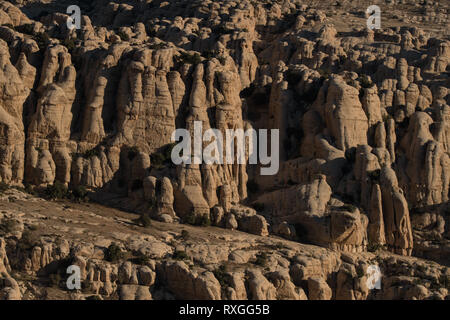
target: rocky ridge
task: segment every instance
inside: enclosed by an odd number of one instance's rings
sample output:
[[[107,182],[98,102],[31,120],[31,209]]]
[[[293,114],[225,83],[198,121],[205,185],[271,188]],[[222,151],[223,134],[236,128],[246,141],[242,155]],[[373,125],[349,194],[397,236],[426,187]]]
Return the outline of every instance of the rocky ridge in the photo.
[[[238,275],[231,271],[232,285],[221,278],[221,264],[230,259],[231,250],[214,262],[196,257],[193,261],[215,265],[193,272],[185,262],[164,260],[179,251],[166,240],[158,245],[163,262],[149,262],[140,268],[129,261],[114,265],[104,262],[100,252],[110,245],[99,245],[98,253],[77,254],[77,239],[59,245],[54,237],[27,249],[28,258],[14,254],[23,234],[4,232],[2,240],[5,297],[16,298],[27,294],[10,275],[12,269],[34,274],[54,261],[63,262],[68,256],[86,269],[90,258],[100,265],[83,271],[89,281],[98,281],[97,288],[106,288],[102,297],[166,298],[183,291],[176,298],[341,298],[364,299],[371,297],[360,276],[374,257],[381,259],[388,273],[405,266],[401,276],[409,277],[387,286],[377,298],[445,298],[449,251],[450,120],[448,6],[445,2],[419,1],[374,1],[386,11],[400,5],[403,17],[393,17],[379,30],[367,30],[362,2],[337,1],[330,7],[299,1],[129,1],[121,4],[107,1],[79,1],[82,13],[81,30],[68,30],[65,1],[3,1],[0,5],[0,183],[42,191],[59,185],[73,190],[88,189],[90,199],[166,223],[178,222],[209,225],[247,232],[258,237],[227,231],[248,252],[248,241],[265,241],[275,247],[273,236],[310,244],[316,255],[328,257],[312,274],[293,275],[293,260],[302,258],[304,245],[290,242],[282,268],[243,268]],[[201,121],[205,129],[280,129],[280,169],[276,176],[260,176],[256,165],[173,165],[170,160],[171,134],[178,127],[194,132],[194,121]],[[419,286],[407,266],[423,263],[410,255],[435,261],[435,282]],[[30,211],[10,211],[10,195],[5,198],[5,221],[30,218]],[[245,265],[252,256],[257,261],[268,259],[264,249],[259,251],[238,263]],[[152,291],[156,280],[164,285],[164,293]],[[134,241],[126,238],[121,245],[129,252]],[[344,11],[353,18],[343,24]],[[192,284],[187,288],[178,288],[180,282]],[[423,28],[409,26],[418,21]],[[214,250],[209,245],[200,250]]]

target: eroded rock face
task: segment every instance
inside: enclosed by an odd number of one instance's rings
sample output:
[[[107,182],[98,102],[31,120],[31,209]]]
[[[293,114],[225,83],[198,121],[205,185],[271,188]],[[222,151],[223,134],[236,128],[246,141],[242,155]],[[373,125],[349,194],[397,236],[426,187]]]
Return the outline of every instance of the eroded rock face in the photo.
[[[335,140],[338,148],[345,151],[346,149],[367,144],[368,119],[363,109],[358,97],[359,93],[357,89],[347,84],[341,78],[335,78],[330,81],[327,91],[324,109],[324,119],[328,129]]]
[[[86,188],[97,200],[168,223],[185,223],[217,226],[265,237],[276,234],[291,240],[311,243],[341,252],[358,254],[374,248],[384,247],[399,255],[439,256],[439,247],[448,248],[448,209],[450,177],[450,93],[448,77],[450,42],[429,28],[387,26],[381,30],[355,30],[342,33],[342,16],[325,14],[323,4],[303,4],[297,1],[266,4],[259,1],[234,1],[193,3],[184,0],[180,2],[145,3],[141,1],[111,2],[104,6],[95,3],[89,12],[83,12],[81,29],[76,31],[66,28],[67,15],[48,4],[48,11],[36,21],[25,16],[28,1],[1,2],[0,10],[0,184],[46,188],[60,183],[71,188]],[[194,274],[180,262],[164,266],[171,291],[179,291],[179,297],[214,299],[233,297],[302,299],[307,291],[312,299],[347,298],[364,299],[369,295],[361,283],[352,280],[358,269],[343,265],[337,275],[337,292],[331,292],[322,279],[308,280],[308,288],[301,289],[290,284],[287,273],[274,271],[270,276],[251,271],[243,274],[251,280],[244,285],[241,275],[231,274],[233,285],[224,294],[210,271]],[[279,129],[279,170],[274,176],[260,176],[260,165],[229,163],[174,164],[171,159],[175,129],[186,129],[192,138],[214,128],[226,138],[226,130]],[[90,267],[93,292],[116,292],[122,299],[153,299],[148,281],[108,281],[97,279],[105,266]],[[42,246],[33,250],[26,263],[26,271],[37,272],[50,260],[53,248]],[[414,21],[448,25],[447,4],[436,3],[423,6],[440,14],[414,17]],[[4,280],[5,296],[17,299],[17,284],[5,276]],[[415,288],[403,295],[427,296],[422,289]],[[346,2],[335,12],[353,14]],[[0,270],[8,271],[8,260],[0,260]],[[169,278],[180,279],[188,284],[181,288]],[[202,123],[201,132],[194,132],[197,123]],[[200,147],[205,148],[211,141],[201,141]],[[171,296],[166,292],[159,292],[157,296]]]
[[[5,41],[0,40],[0,116],[0,138],[1,142],[0,151],[0,176],[1,182],[11,184],[18,184],[24,179],[24,166],[25,154],[24,149],[25,139],[23,119],[22,115],[23,105],[30,91],[26,84],[26,76],[22,76],[17,68],[11,63],[8,45]]]

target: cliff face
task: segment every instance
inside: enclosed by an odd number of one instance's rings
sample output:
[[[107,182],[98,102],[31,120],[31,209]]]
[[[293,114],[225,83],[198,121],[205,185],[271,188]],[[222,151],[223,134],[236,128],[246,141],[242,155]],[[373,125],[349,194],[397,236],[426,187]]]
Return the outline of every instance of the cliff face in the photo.
[[[81,30],[68,30],[64,1],[46,4],[32,1],[2,1],[0,7],[0,183],[16,186],[30,185],[38,189],[61,183],[69,188],[86,187],[97,201],[110,204],[105,194],[123,198],[115,206],[166,222],[210,221],[214,225],[264,236],[275,234],[291,240],[310,243],[346,253],[362,253],[379,246],[399,255],[414,255],[443,262],[450,249],[449,231],[450,141],[450,41],[431,29],[430,25],[448,25],[448,14],[429,14],[433,12],[449,12],[445,4],[424,5],[425,15],[403,18],[421,22],[424,27],[401,27],[395,23],[373,31],[366,28],[365,18],[358,17],[356,27],[341,19],[354,5],[344,2],[326,12],[318,5],[308,6],[299,1],[146,1],[129,1],[125,4],[99,0],[82,6]],[[202,122],[202,134],[210,128],[219,130],[224,137],[227,129],[280,129],[279,172],[272,176],[260,176],[260,165],[236,164],[173,164],[169,157],[173,143],[171,136],[175,129],[187,129],[193,138],[196,122]],[[184,273],[183,266],[164,266],[166,272]],[[322,283],[311,281],[311,288],[321,287]],[[281,283],[282,274],[273,276]]]

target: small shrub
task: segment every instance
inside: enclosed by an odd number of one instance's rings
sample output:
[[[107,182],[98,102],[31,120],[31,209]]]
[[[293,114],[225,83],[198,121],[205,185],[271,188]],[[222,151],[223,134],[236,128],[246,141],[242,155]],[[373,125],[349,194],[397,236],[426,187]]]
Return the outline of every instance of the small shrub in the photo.
[[[183,229],[180,236],[182,239],[187,240],[190,238],[190,235],[188,231],[184,229]]]
[[[38,46],[42,51],[46,49],[50,42],[50,38],[49,37],[46,33],[42,32],[34,35],[33,38],[35,40],[38,45]]]
[[[161,42],[162,43],[158,43],[150,45],[149,44],[149,48],[155,50],[164,49],[166,46],[166,44]]]
[[[152,222],[148,214],[144,214],[134,221],[145,228],[150,227],[152,224]]]
[[[72,53],[75,49],[76,48],[75,39],[73,38],[67,38],[63,40],[62,45],[63,45],[68,49],[69,53]]]
[[[47,199],[52,200],[63,199],[67,197],[68,195],[68,190],[66,186],[57,180],[53,185],[48,185],[44,190],[44,195]]]
[[[129,36],[124,32],[120,30],[117,33],[117,34],[121,39],[123,41],[129,41]]]
[[[217,58],[221,64],[221,65],[225,65],[226,63],[226,58],[222,56],[221,56],[217,57]]]
[[[0,225],[0,233],[8,233],[16,231],[18,224],[16,220],[3,219]]]
[[[211,225],[211,221],[209,215],[196,216],[194,213],[191,213],[183,219],[183,222],[187,224],[198,226],[206,227]]]
[[[230,275],[226,273],[226,269],[225,265],[221,265],[213,271],[213,273],[215,277],[219,282],[222,288],[223,287],[230,287],[232,286],[231,282]]]
[[[201,57],[199,53],[190,54],[185,52],[182,52],[177,58],[178,62],[186,64],[191,64],[196,65],[200,63],[201,63]]]
[[[147,255],[140,253],[136,257],[132,259],[132,262],[139,265],[147,265],[149,263],[150,259]]]
[[[370,80],[369,79],[367,75],[362,75],[362,76],[358,78],[358,80],[362,88],[369,88],[373,86],[375,84]]]
[[[328,70],[321,69],[319,70],[318,71],[322,79],[326,80],[329,79],[329,78],[331,74],[332,73]]]
[[[153,168],[159,169],[164,168],[164,164],[166,160],[163,154],[158,152],[154,152],[156,153],[151,154],[150,159],[151,157],[151,164]]]
[[[256,257],[256,261],[255,259],[254,264],[261,266],[265,266],[268,258],[266,253],[264,252],[260,252]]]
[[[86,201],[88,192],[85,186],[79,185],[77,185],[70,190],[70,198],[75,201],[79,202]]]
[[[82,157],[86,159],[89,159],[95,156],[98,157],[100,156],[100,152],[99,148],[95,147],[96,148],[90,149],[86,151],[82,154]]]
[[[177,252],[176,250],[172,256],[173,259],[178,260],[190,260],[190,259],[186,252],[184,251],[177,250]]]
[[[33,35],[34,33],[34,29],[33,24],[25,24],[23,25],[17,26],[15,29],[19,32],[24,34]]]
[[[205,59],[210,60],[215,56],[213,55],[215,55],[213,51],[207,50],[209,51],[206,51],[202,52],[202,55]]]
[[[194,213],[191,213],[189,214],[185,217],[183,218],[183,222],[187,224],[194,225],[195,225],[196,221],[196,217]]]
[[[37,193],[34,190],[33,186],[32,185],[27,183],[26,185],[25,183],[24,192],[25,192],[32,195],[34,195]]]
[[[124,253],[123,253],[118,245],[114,243],[113,243],[106,249],[105,254],[105,260],[109,261],[110,262],[115,262],[119,261],[124,258]]]
[[[49,276],[49,280],[48,285],[51,287],[60,287],[60,286],[62,279],[61,275],[58,273],[54,273],[56,274],[50,274]]]
[[[336,210],[341,211],[348,211],[354,213],[358,209],[355,205],[351,204],[344,204],[344,205],[339,207],[335,207]]]
[[[3,182],[0,182],[0,194],[4,193],[5,191],[9,189],[9,185]]]
[[[208,215],[204,215],[199,218],[198,226],[199,225],[203,227],[206,227],[211,225],[211,223],[210,219]]]
[[[15,30],[14,26],[12,24],[6,23],[7,24],[3,24],[0,26],[11,28],[9,29]]]
[[[376,251],[381,250],[385,249],[385,246],[381,244],[377,243],[369,243],[367,247],[367,250],[370,252],[378,252]]]
[[[35,233],[30,229],[31,230],[26,230],[22,233],[22,237],[21,238],[17,245],[18,250],[24,252],[31,250],[37,243],[37,238]]]
[[[359,278],[361,278],[365,276],[365,271],[362,266],[358,266],[356,269],[358,279]]]
[[[156,168],[157,169],[161,169],[167,166],[172,166],[173,164],[172,160],[171,159],[171,153],[173,148],[176,144],[175,143],[171,143],[164,146],[160,148],[155,152],[150,155],[151,163],[152,167]]]
[[[219,36],[222,35],[228,34],[232,34],[233,32],[234,31],[226,28],[221,24],[213,28],[212,29],[212,33]]]

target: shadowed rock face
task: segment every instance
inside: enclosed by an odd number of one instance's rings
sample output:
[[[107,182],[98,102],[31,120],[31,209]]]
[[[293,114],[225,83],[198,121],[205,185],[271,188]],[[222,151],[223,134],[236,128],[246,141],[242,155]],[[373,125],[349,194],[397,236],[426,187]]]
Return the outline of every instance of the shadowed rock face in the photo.
[[[380,246],[398,255],[414,255],[440,261],[443,252],[450,252],[448,221],[450,176],[450,45],[448,31],[448,3],[393,2],[382,7],[384,12],[398,12],[400,21],[394,17],[384,19],[382,30],[368,30],[363,15],[368,5],[349,2],[306,4],[300,1],[128,1],[124,3],[100,0],[81,5],[81,30],[68,30],[65,10],[70,1],[35,1],[17,0],[0,2],[0,184],[45,188],[59,183],[72,189],[85,187],[97,201],[169,223],[210,224],[266,237],[273,234],[348,254],[361,254]],[[227,129],[279,129],[279,170],[274,176],[260,176],[261,165],[235,164],[173,164],[170,158],[174,142],[171,138],[175,129],[186,129],[194,139],[194,123],[202,122],[202,134],[209,129],[217,129],[225,138]],[[245,275],[249,292],[242,292],[243,275],[233,275],[227,298],[304,298],[306,294],[291,284],[285,272],[270,274],[269,279],[255,271]],[[178,291],[178,281],[189,282],[179,298],[221,298],[213,273],[192,274],[182,262],[158,267],[171,290]],[[367,298],[367,289],[347,291],[356,268],[341,265],[337,276],[340,289],[335,293],[322,278],[306,278],[311,299]],[[118,294],[123,298],[151,298],[140,281],[123,280]],[[17,284],[10,280],[8,295],[15,296]],[[7,258],[0,260],[0,271],[9,269]],[[152,272],[143,271],[143,278],[152,278]],[[118,288],[105,287],[109,295]]]

